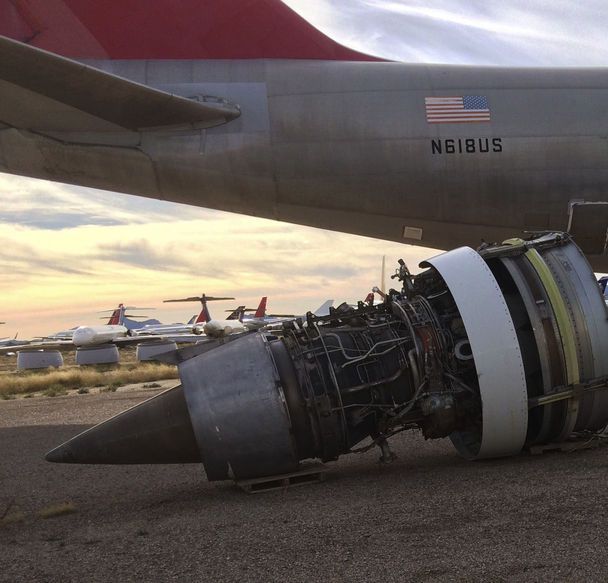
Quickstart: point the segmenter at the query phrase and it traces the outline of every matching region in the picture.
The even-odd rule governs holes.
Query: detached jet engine
[[[208,480],[242,479],[277,475],[298,470],[299,461],[313,457],[326,461],[378,445],[385,461],[392,457],[387,440],[403,430],[420,429],[426,438],[449,438],[467,460],[512,455],[529,446],[564,441],[577,432],[599,432],[608,422],[608,310],[588,262],[568,234],[545,233],[526,240],[515,239],[476,250],[464,246],[437,256],[421,264],[427,270],[412,276],[402,261],[397,276],[403,286],[400,291],[391,290],[381,305],[340,306],[325,317],[308,316],[285,324],[280,335],[253,333],[214,347],[192,347],[174,353],[181,379],[181,384],[77,436],[47,454],[48,461],[82,463],[164,463],[203,462]],[[358,449],[354,448],[369,437],[371,441]]]

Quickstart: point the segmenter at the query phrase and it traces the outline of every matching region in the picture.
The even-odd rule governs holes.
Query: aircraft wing
[[[26,344],[7,346],[0,347],[0,355],[5,355],[9,353],[15,353],[21,350],[39,350],[43,349],[62,350],[69,350],[74,348],[74,344],[70,341],[58,341],[56,342],[34,342]]]
[[[152,335],[148,336],[135,336],[121,337],[108,342],[108,344],[116,344],[118,347],[141,344],[146,342],[161,341],[174,341],[179,344],[193,344],[201,342],[207,342],[211,339],[206,339],[196,335]],[[8,346],[0,346],[0,355],[4,355],[17,352],[23,350],[39,350],[43,349],[56,350],[74,350],[77,348],[72,341],[45,342],[35,342],[27,344]],[[91,347],[95,345],[87,345],[87,347]]]
[[[117,346],[134,345],[150,342],[161,341],[172,341],[178,343],[178,344],[183,343],[187,344],[200,342],[205,339],[201,335],[189,334],[179,334],[163,333],[161,334],[144,334],[133,336],[120,337],[113,340],[112,343],[116,344]]]
[[[172,341],[178,344],[195,344],[208,342],[210,340],[205,336],[198,334],[190,334],[186,333],[182,334],[176,333],[177,334],[168,333],[163,334],[163,338],[168,341]]]
[[[58,133],[118,133],[173,129],[213,127],[228,122],[240,115],[239,107],[221,99],[197,95],[190,98],[175,95],[127,80],[67,58],[0,36],[0,125],[33,131],[52,136]]]

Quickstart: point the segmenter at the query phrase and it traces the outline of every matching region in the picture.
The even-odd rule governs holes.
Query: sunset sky
[[[390,268],[400,256],[412,267],[435,251],[192,207],[0,174],[0,320],[8,323],[0,328],[0,337],[18,334],[23,337],[44,334],[77,325],[99,323],[97,311],[111,308],[120,302],[158,309],[145,314],[167,322],[184,321],[197,310],[198,305],[162,305],[162,299],[202,293],[235,296],[237,301],[209,306],[216,315],[237,304],[256,305],[261,295],[269,295],[269,310],[303,312],[317,307],[326,299],[361,300],[373,285],[379,284],[381,257],[386,254]],[[479,1],[287,0],[288,4],[333,38],[356,49],[396,60],[469,64],[580,66],[608,65],[608,9],[603,1],[570,2],[562,1]]]

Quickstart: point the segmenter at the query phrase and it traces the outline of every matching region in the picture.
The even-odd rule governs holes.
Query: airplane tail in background
[[[371,293],[368,293],[364,301],[364,303],[370,306],[373,306],[374,304],[375,296],[374,292],[369,292]]]
[[[140,323],[128,319],[131,318],[147,318],[147,316],[131,314],[127,314],[126,311],[147,310],[151,310],[154,308],[140,308],[132,306],[125,306],[121,302],[116,309],[110,310],[104,310],[101,312],[111,312],[111,315],[106,325],[119,325],[124,326],[130,329],[139,327],[145,324],[158,324],[158,320],[151,320]],[[105,320],[105,317],[101,318]]]
[[[245,307],[243,304],[242,306],[238,306],[236,309],[231,312],[227,318],[227,320],[235,320],[242,321],[244,312],[245,312]]]
[[[194,314],[187,323],[186,325],[194,325],[196,323],[197,315],[198,314]]]
[[[116,309],[112,313],[107,323],[109,325],[122,325],[124,320],[125,310],[124,306],[121,302]]]
[[[256,311],[255,312],[254,317],[257,318],[264,318],[266,315],[267,297],[265,296],[263,297],[262,297]]]
[[[207,301],[205,299],[201,299],[201,303],[202,307],[200,312],[196,318],[194,324],[199,324],[208,322],[212,319],[207,305]]]
[[[200,297],[196,296],[187,298],[179,299],[164,300],[164,303],[185,302],[197,301],[202,303],[202,307],[201,311],[196,318],[194,324],[199,324],[209,322],[211,319],[210,313],[207,306],[207,302],[211,301],[232,300],[236,298],[230,297],[217,297],[207,296],[203,293]]]
[[[317,316],[325,316],[329,314],[329,309],[333,306],[334,300],[333,299],[329,300],[328,300],[321,305],[317,310],[312,313]]]

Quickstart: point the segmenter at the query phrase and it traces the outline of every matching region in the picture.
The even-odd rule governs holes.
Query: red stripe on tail
[[[267,297],[265,296],[263,297],[262,297],[257,309],[254,315],[255,318],[261,318],[265,317],[266,313]]]
[[[124,310],[124,306],[121,302],[118,307],[112,314],[108,322],[108,325],[118,325],[122,324]]]
[[[311,59],[353,61],[376,61],[380,59],[349,49],[337,43],[315,28],[280,0],[17,0],[0,0],[0,15],[7,15],[0,27],[2,34],[69,57],[80,58],[141,59]]]
[[[209,313],[206,301],[202,301],[202,308],[196,320],[195,324],[209,322],[211,319],[210,313]]]

